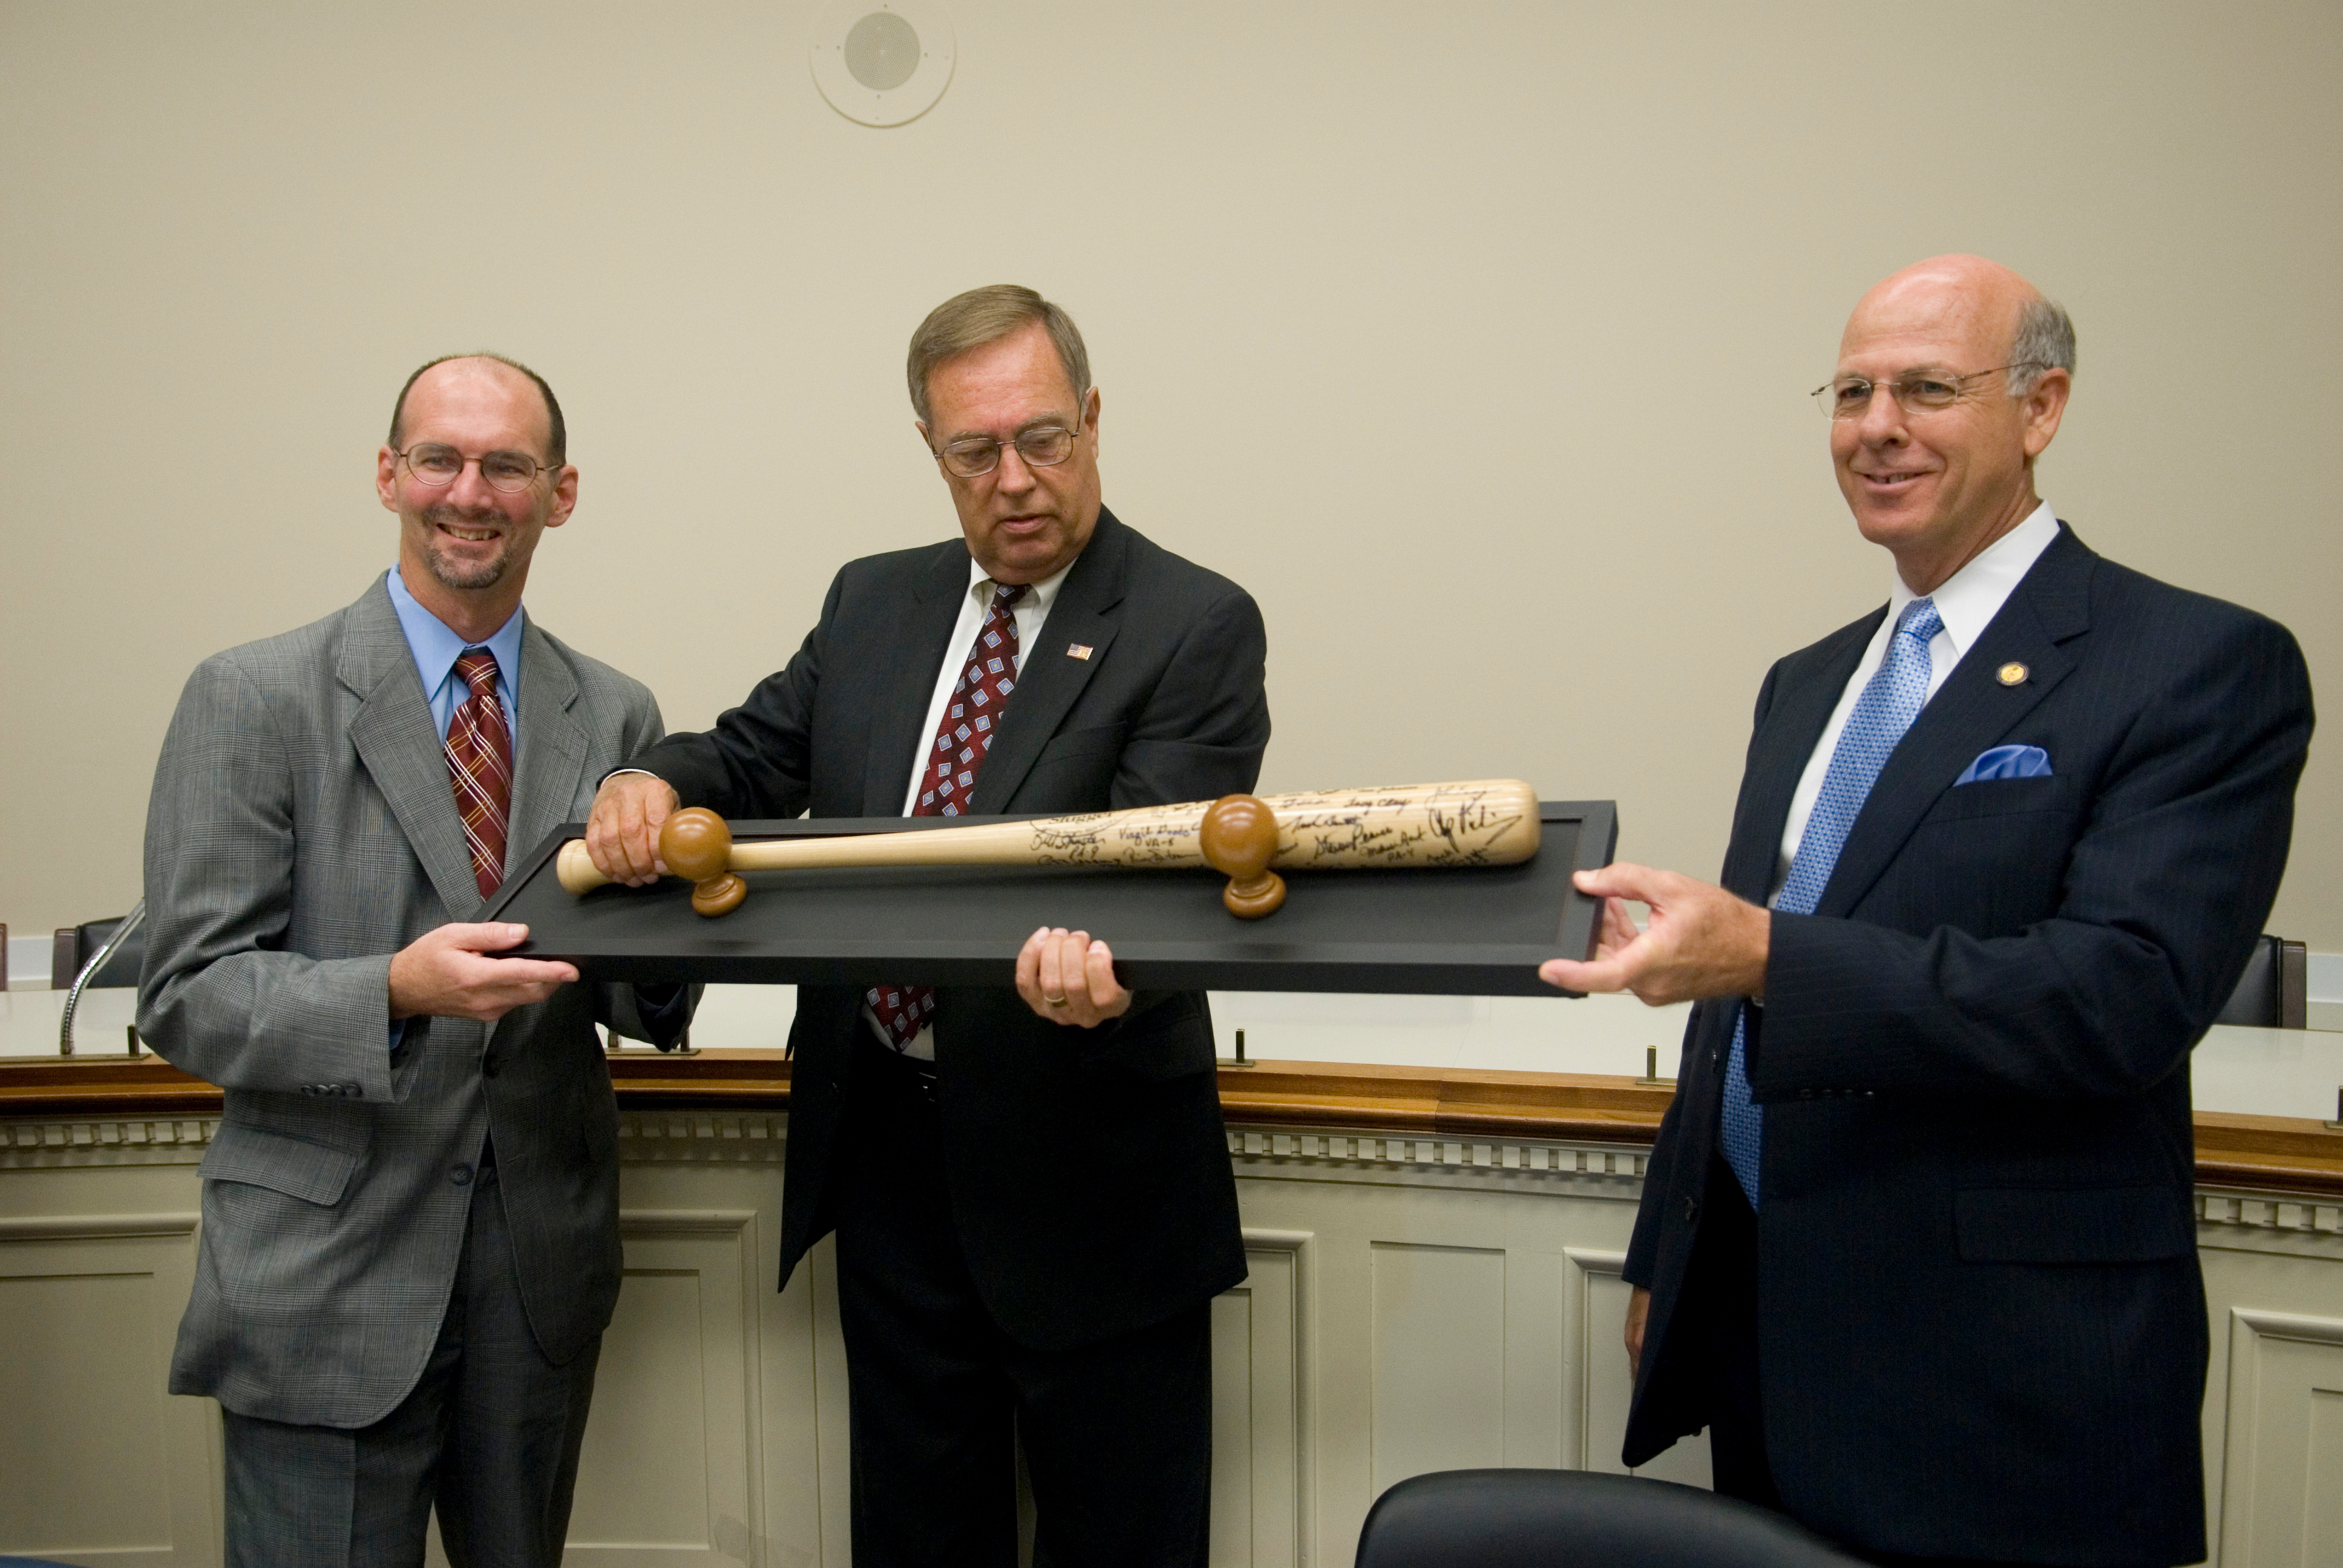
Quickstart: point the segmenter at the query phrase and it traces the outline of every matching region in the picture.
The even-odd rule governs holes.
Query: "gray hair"
[[[2013,366],[2006,382],[2011,396],[2021,397],[2030,394],[2046,368],[2062,368],[2071,375],[2076,366],[2076,339],[2074,325],[2066,311],[2052,299],[2037,295],[2022,307],[2009,357]]]
[[[907,361],[907,377],[911,402],[922,424],[930,421],[929,383],[934,369],[952,358],[1006,337],[1038,321],[1047,330],[1078,406],[1091,387],[1086,346],[1069,314],[1031,288],[1011,284],[978,287],[955,297],[932,310],[912,336]]]

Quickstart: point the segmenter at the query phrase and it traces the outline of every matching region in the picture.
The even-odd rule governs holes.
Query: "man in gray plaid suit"
[[[376,472],[380,500],[401,519],[397,565],[351,606],[306,628],[214,656],[189,679],[165,741],[150,802],[145,874],[150,928],[138,1024],[162,1056],[225,1090],[225,1117],[205,1159],[200,1260],[172,1366],[171,1391],[215,1397],[224,1408],[230,1564],[418,1563],[433,1504],[453,1562],[525,1565],[558,1562],[598,1347],[619,1287],[615,1106],[595,1024],[671,1044],[690,1010],[688,999],[583,985],[570,965],[505,956],[526,928],[470,921],[501,879],[506,845],[524,852],[560,822],[583,818],[599,778],[662,734],[657,704],[642,685],[562,644],[521,613],[521,592],[541,534],[568,519],[578,494],[558,402],[533,371],[488,356],[427,364],[402,390]]]

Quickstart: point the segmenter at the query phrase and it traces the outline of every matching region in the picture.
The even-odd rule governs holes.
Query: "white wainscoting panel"
[[[2343,1562],[2343,1320],[2237,1308],[2230,1312],[2226,1473],[2219,1561],[2227,1568],[2329,1568]]]
[[[209,1564],[218,1561],[216,1413],[209,1402],[164,1392],[176,1326],[191,1286],[196,1213],[0,1218],[0,1553],[123,1564]]]
[[[1424,1471],[1465,1467],[1562,1465],[1583,1442],[1589,1358],[1571,1355],[1574,1335],[1584,1336],[1581,1271],[1569,1260],[1571,1247],[1614,1251],[1624,1247],[1638,1172],[1626,1154],[1445,1141],[1244,1131],[1231,1132],[1246,1225],[1308,1231],[1306,1318],[1312,1348],[1303,1380],[1308,1562],[1329,1566],[1350,1562],[1367,1508],[1388,1485]]]
[[[1571,1248],[1564,1251],[1571,1270],[1565,1297],[1570,1351],[1566,1362],[1564,1404],[1573,1426],[1563,1463],[1565,1467],[1614,1473],[1632,1473],[1705,1488],[1712,1483],[1706,1432],[1682,1439],[1645,1465],[1631,1471],[1621,1462],[1621,1448],[1634,1382],[1624,1352],[1624,1332],[1631,1289],[1622,1278],[1624,1252]]]
[[[1630,1387],[1620,1336],[1629,1292],[1619,1276],[1644,1165],[1633,1149],[1239,1127],[1231,1133],[1251,1273],[1214,1304],[1215,1568],[1343,1568],[1380,1489],[1422,1469],[1491,1464],[1616,1469]],[[613,1568],[679,1563],[840,1568],[850,1563],[848,1400],[830,1246],[817,1247],[783,1292],[775,1291],[785,1118],[760,1112],[630,1111],[621,1124],[627,1281],[604,1350],[574,1520],[576,1561]],[[192,1280],[199,1159],[212,1123],[18,1119],[0,1124],[0,1551],[95,1564],[218,1563],[220,1472],[216,1407],[165,1392],[169,1351]],[[2210,1318],[2228,1334],[2210,1363],[2205,1412],[2209,1530],[2221,1568],[2343,1565],[2343,1213],[2331,1195],[2295,1197],[2201,1190],[2197,1231]],[[1641,1473],[1704,1484],[1705,1444],[1684,1439]]]
[[[1311,1560],[1306,1538],[1309,1438],[1304,1394],[1312,1348],[1306,1341],[1307,1232],[1245,1231],[1249,1271],[1247,1280],[1212,1302],[1213,1374],[1213,1457],[1211,1561],[1215,1568],[1295,1568]]]
[[[2325,1557],[2302,1552],[2322,1529],[2315,1506],[2343,1491],[2343,1465],[2329,1457],[2321,1471],[2309,1468],[2307,1443],[2315,1432],[2310,1412],[2321,1408],[2306,1392],[2288,1344],[2300,1344],[2316,1366],[2322,1348],[2343,1352],[2318,1332],[2320,1323],[2343,1323],[2343,1208],[2329,1196],[2306,1201],[2216,1189],[2198,1190],[2198,1250],[2213,1338],[2203,1411],[2208,1538],[2214,1568],[2246,1568],[2261,1563],[2343,1564],[2330,1533]]]
[[[584,1444],[568,1552],[574,1560],[643,1565],[749,1560],[749,1543],[760,1533],[756,1422],[759,1312],[755,1277],[757,1214],[751,1209],[700,1211],[639,1210],[621,1214],[627,1265],[618,1307],[605,1338],[592,1419]]]
[[[637,1112],[622,1120],[621,1218],[627,1276],[602,1359],[571,1527],[570,1561],[626,1568],[685,1562],[785,1568],[848,1563],[847,1411],[830,1244],[818,1245],[782,1292],[777,1291],[784,1118],[764,1116]],[[693,1407],[701,1424],[686,1431]]]
[[[1370,1382],[1372,1488],[1377,1494],[1399,1480],[1429,1471],[1499,1466],[1504,1462],[1506,1253],[1500,1250],[1379,1241],[1370,1246],[1371,1330]]]

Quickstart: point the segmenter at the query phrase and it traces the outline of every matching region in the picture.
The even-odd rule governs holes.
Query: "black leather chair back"
[[[1497,1469],[1433,1473],[1403,1481],[1386,1491],[1372,1508],[1361,1536],[1355,1568],[1865,1568],[1862,1562],[1776,1513],[1694,1487],[1630,1476],[1573,1471]]]
[[[70,987],[81,970],[106,941],[122,918],[118,917],[58,930],[55,933],[51,980],[53,989],[62,990]],[[121,948],[109,956],[105,967],[92,979],[91,987],[136,987],[139,978],[146,930],[143,921]]]
[[[2249,1027],[2300,1029],[2307,1027],[2307,945],[2266,934],[2259,938],[2237,986],[2215,1023]]]

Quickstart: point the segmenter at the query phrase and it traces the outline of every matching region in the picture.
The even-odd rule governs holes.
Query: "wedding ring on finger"
[[[1041,999],[1046,1006],[1052,1008],[1062,1008],[1069,1005],[1069,998],[1065,995],[1050,996],[1045,994]]]

